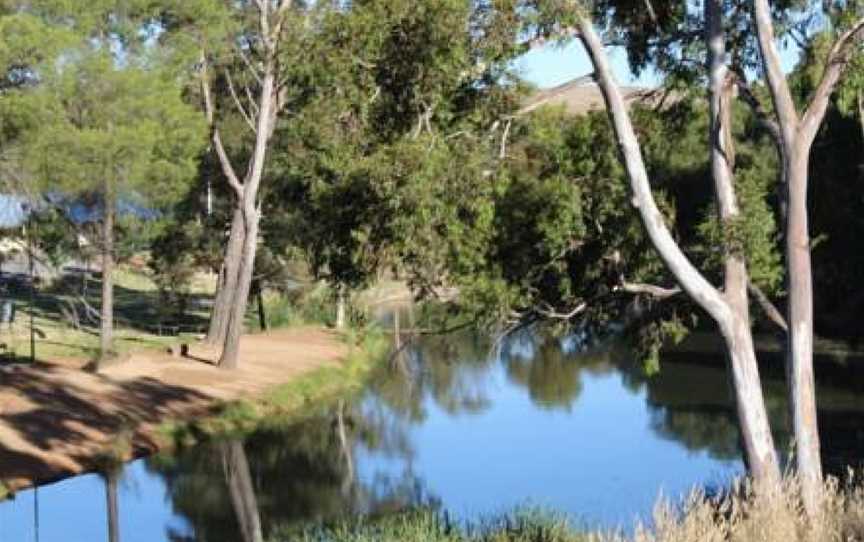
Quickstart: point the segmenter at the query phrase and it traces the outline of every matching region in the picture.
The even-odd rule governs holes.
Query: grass
[[[658,501],[651,522],[637,524],[627,532],[587,530],[575,526],[565,518],[551,513],[533,510],[522,510],[473,524],[455,523],[445,514],[429,509],[412,510],[378,517],[360,517],[327,524],[275,529],[269,542],[399,542],[406,541],[429,542],[630,542],[852,542],[864,540],[864,488],[850,484],[844,486],[832,479],[825,483],[818,510],[811,516],[805,514],[800,498],[799,485],[795,476],[787,476],[777,489],[756,494],[745,484],[739,484],[724,495],[712,498],[697,490],[678,504],[665,498]]]
[[[75,328],[63,313],[80,294],[83,277],[68,275],[40,288],[35,294],[32,308],[36,345],[36,360],[91,359],[98,353],[99,337],[98,327],[91,323]],[[120,267],[115,272],[115,351],[121,355],[140,350],[160,350],[189,338],[158,333],[162,319],[158,290],[148,273],[129,267]],[[17,309],[16,322],[12,328],[0,330],[0,342],[6,355],[11,358],[28,358],[30,354],[30,292],[28,286],[10,287],[4,297],[13,301]],[[212,277],[202,275],[196,278],[192,294],[198,298],[210,298],[214,286]],[[101,303],[101,281],[91,276],[87,281],[87,302],[97,311]],[[207,318],[207,310],[192,310],[189,315],[189,323],[202,328]]]
[[[531,509],[518,510],[512,513],[483,521],[477,524],[465,525],[453,521],[447,516],[428,509],[419,509],[375,518],[365,517],[339,522],[334,524],[295,528],[277,529],[269,539],[272,542],[403,542],[579,542],[590,540],[589,536],[574,528],[567,519],[553,514]]]

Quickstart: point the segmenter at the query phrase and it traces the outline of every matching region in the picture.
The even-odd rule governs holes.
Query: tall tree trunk
[[[244,240],[232,305],[229,315],[223,351],[219,362],[219,366],[226,369],[236,369],[239,364],[239,353],[240,341],[243,331],[251,286],[257,242],[259,215],[258,210],[254,208],[246,212],[245,221],[246,236]]]
[[[728,360],[736,401],[739,425],[749,470],[754,480],[764,483],[776,483],[779,479],[779,467],[764,400],[750,323],[748,288],[749,279],[744,255],[734,247],[725,246],[724,251],[724,296],[731,310],[729,318],[717,320],[728,350]],[[732,228],[741,216],[734,184],[734,141],[732,135],[732,111],[733,81],[726,65],[725,33],[722,25],[723,0],[705,0],[706,42],[708,53],[710,126],[709,135],[711,166],[722,229]]]
[[[258,312],[259,326],[262,331],[267,331],[268,327],[267,322],[263,288],[261,278],[252,280],[252,288],[254,292]]]
[[[119,542],[120,538],[119,511],[118,486],[118,481],[119,473],[116,468],[109,468],[105,475],[108,534],[108,538],[109,542]]]
[[[208,333],[205,340],[208,344],[222,346],[224,343],[233,299],[236,288],[245,234],[245,229],[242,209],[238,204],[234,209],[231,227],[219,276],[219,280],[210,319]]]
[[[231,440],[219,444],[220,448],[225,476],[235,514],[241,533],[241,541],[246,542],[263,542],[264,538],[260,519],[260,515],[252,481],[248,460],[241,440]]]
[[[807,207],[808,151],[798,153],[795,161],[790,161],[788,173],[788,201],[786,235],[786,255],[788,274],[788,330],[787,380],[795,440],[795,455],[798,474],[807,500],[816,500],[821,489],[822,472],[813,362],[813,347],[814,331],[812,274]],[[812,511],[816,506],[815,502],[809,505]]]
[[[258,228],[260,220],[260,208],[258,200],[258,192],[263,175],[269,140],[272,136],[278,109],[276,90],[276,60],[275,44],[269,43],[261,81],[260,99],[256,130],[255,144],[242,188],[241,202],[245,232],[236,288],[235,289],[226,330],[223,351],[218,365],[227,369],[237,368],[238,364],[239,344],[247,308],[258,238]],[[261,2],[261,9],[265,10],[262,14],[262,22],[266,20],[266,14],[269,9],[267,2]]]
[[[345,286],[341,283],[337,283],[336,288],[336,304],[335,327],[338,330],[343,330],[346,326],[346,299]]]
[[[114,231],[115,203],[113,194],[107,189],[103,204],[102,239],[102,288],[100,334],[100,350],[96,365],[97,371],[103,361],[113,355],[113,278],[114,256]]]
[[[859,42],[864,23],[863,16],[836,37],[825,60],[823,74],[803,112],[799,117],[776,44],[771,7],[768,0],[752,0],[763,70],[768,84],[783,145],[783,162],[787,188],[786,231],[786,247],[788,292],[788,310],[787,321],[789,332],[787,363],[787,380],[796,446],[796,465],[801,484],[803,502],[808,515],[817,515],[823,495],[821,463],[813,364],[813,295],[807,208],[809,153],[829,105],[831,95],[849,63],[851,50]]]
[[[640,147],[625,103],[615,79],[602,43],[587,15],[583,12],[578,14],[579,37],[589,55],[611,121],[633,194],[632,202],[637,207],[647,234],[662,260],[686,293],[717,321],[725,339],[732,367],[740,424],[751,474],[758,483],[778,483],[779,471],[763,398],[748,320],[743,318],[746,313],[746,282],[744,293],[745,303],[742,309],[736,296],[728,298],[714,287],[692,264],[673,238],[654,199]],[[722,186],[724,190],[731,189],[728,183]],[[731,279],[738,280],[734,272]]]

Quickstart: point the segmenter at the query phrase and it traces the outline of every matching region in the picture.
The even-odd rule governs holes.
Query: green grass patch
[[[511,513],[470,524],[461,524],[434,510],[418,509],[376,517],[358,517],[329,524],[276,529],[270,538],[270,542],[393,542],[415,541],[420,542],[581,542],[590,540],[590,536],[574,527],[564,516],[533,509],[520,509]]]

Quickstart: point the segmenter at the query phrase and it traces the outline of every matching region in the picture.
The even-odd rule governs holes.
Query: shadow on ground
[[[210,396],[185,387],[167,384],[148,377],[127,381],[115,381],[99,376],[82,374],[80,378],[70,379],[69,370],[38,364],[31,367],[9,367],[0,369],[0,384],[3,388],[0,397],[0,478],[13,486],[25,485],[28,480],[49,481],[96,467],[93,460],[111,447],[114,436],[120,434],[130,439],[132,456],[137,456],[154,451],[157,447],[153,437],[140,427],[174,417],[207,412],[213,402]]]

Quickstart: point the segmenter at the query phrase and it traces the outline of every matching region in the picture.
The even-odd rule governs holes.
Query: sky
[[[593,71],[588,57],[580,43],[574,40],[564,46],[548,44],[543,47],[534,49],[517,60],[515,66],[517,70],[525,79],[541,88],[550,88],[567,82],[573,79],[589,74]],[[646,72],[638,79],[634,78],[630,72],[623,49],[617,48],[611,50],[611,56],[614,69],[619,82],[623,84],[643,86],[657,86],[659,80],[655,74]]]
[[[549,44],[531,51],[518,59],[515,64],[516,69],[525,79],[541,88],[550,88],[588,74],[593,71],[589,60],[580,43],[575,40],[564,46]],[[628,67],[625,52],[620,48],[609,49],[614,70],[620,84],[647,87],[657,87],[660,82],[659,75],[648,69],[638,78],[633,77]],[[789,72],[797,62],[799,51],[791,47],[781,48],[781,55],[784,71]]]

